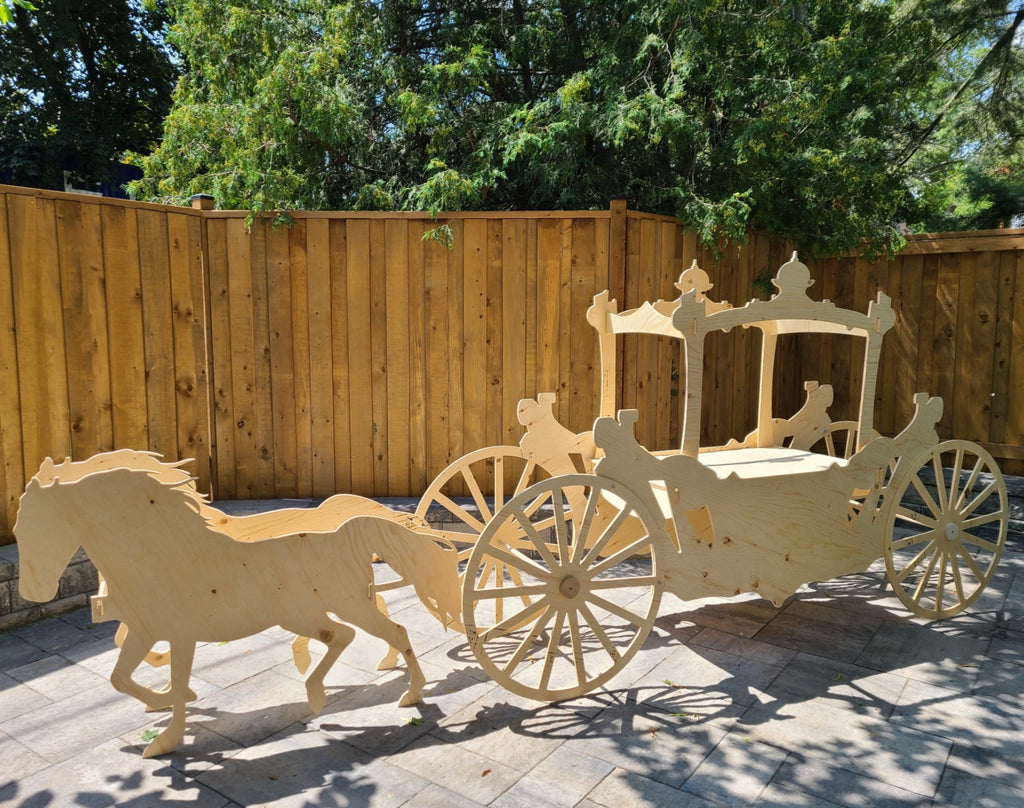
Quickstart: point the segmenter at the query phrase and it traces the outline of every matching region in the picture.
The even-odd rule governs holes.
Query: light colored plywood
[[[330,271],[330,233],[328,221],[311,219],[307,222],[306,235],[308,291],[307,295],[309,336],[310,389],[309,393],[312,476],[312,492],[315,497],[327,496],[335,491],[335,464],[333,416],[333,374],[334,358],[332,352],[331,315],[333,304]]]
[[[356,514],[337,524],[337,515],[295,510],[273,517],[280,534],[234,537],[217,529],[217,519],[196,491],[188,474],[169,464],[154,472],[152,456],[138,456],[134,462],[123,452],[75,463],[45,461],[22,495],[16,528],[21,560],[20,590],[24,597],[42,602],[55,596],[61,574],[78,546],[83,546],[103,576],[103,589],[94,601],[94,619],[120,620],[127,630],[120,633],[122,648],[110,679],[115,688],[142,701],[150,709],[172,708],[170,724],[145,748],[144,757],[173,752],[185,733],[186,703],[196,697],[189,684],[196,643],[230,641],[279,625],[299,635],[293,645],[296,665],[304,673],[309,663],[306,638],[317,638],[328,650],[306,680],[307,699],[315,713],[325,704],[324,677],[354,637],[356,627],[383,639],[405,659],[411,683],[399,702],[400,707],[418,703],[425,680],[404,628],[390,620],[375,590],[371,558],[380,556],[413,585],[424,606],[444,625],[461,629],[456,552],[384,515],[375,503],[345,498],[346,507]],[[170,644],[170,683],[157,691],[139,684],[131,677],[155,643]],[[398,655],[389,653],[381,663],[394,666]]]
[[[113,430],[111,418],[110,363],[101,221],[99,208],[59,200],[55,202],[60,261],[62,300],[64,315],[72,454],[77,457],[85,457],[113,447]],[[173,417],[167,423],[174,425]]]

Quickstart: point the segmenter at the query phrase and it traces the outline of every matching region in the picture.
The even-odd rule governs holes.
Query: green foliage
[[[678,215],[710,242],[760,227],[830,252],[870,239],[877,250],[901,243],[894,223],[920,190],[920,171],[911,158],[934,131],[935,113],[948,100],[935,83],[955,70],[949,54],[1001,31],[998,20],[982,30],[967,13],[942,13],[938,0],[504,0],[289,0],[169,0],[173,23],[168,36],[189,66],[178,86],[160,147],[142,161],[147,176],[135,191],[152,199],[180,202],[195,193],[212,193],[220,206],[265,211],[285,209],[490,209],[605,208],[612,193],[627,193],[636,208]],[[993,5],[993,0],[966,0],[962,5]]]
[[[167,19],[158,7],[130,1],[94,3],[87,0],[37,0],[36,5],[20,0],[3,1],[0,29],[0,175],[8,175],[16,183],[63,189],[63,168],[71,164],[79,180],[106,181],[111,167],[127,149],[146,151],[157,141],[163,116],[168,112],[176,70],[159,34]]]

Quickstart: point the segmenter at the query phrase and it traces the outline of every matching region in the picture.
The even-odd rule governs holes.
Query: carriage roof
[[[610,300],[607,290],[596,296],[587,319],[599,331],[602,357],[602,415],[614,415],[615,397],[615,361],[614,336],[621,334],[651,334],[681,339],[685,342],[686,368],[686,389],[682,452],[695,457],[699,449],[699,440],[704,336],[713,331],[755,327],[762,332],[761,380],[757,424],[762,435],[770,434],[771,409],[776,344],[778,335],[803,333],[848,334],[866,339],[864,383],[861,392],[858,442],[871,435],[875,381],[883,336],[896,322],[890,298],[880,291],[865,313],[842,308],[827,300],[814,301],[806,293],[811,284],[810,273],[794,252],[790,261],[782,265],[772,283],[779,291],[769,300],[753,299],[742,307],[733,307],[731,303],[711,301],[705,294],[712,286],[707,275],[696,263],[682,273],[676,286],[681,292],[679,298],[669,301],[646,302],[635,309],[618,312],[616,301]]]

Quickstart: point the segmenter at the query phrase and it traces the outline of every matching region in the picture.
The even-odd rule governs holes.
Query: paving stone
[[[223,690],[219,690],[188,705],[188,721],[202,722],[201,716],[208,720],[209,729],[243,746],[257,745],[268,737],[311,715],[304,687],[295,681],[272,671],[265,671]]]
[[[405,804],[411,808],[479,808],[480,804],[435,784],[431,784],[422,791],[416,794]]]
[[[856,772],[830,765],[826,761],[796,753],[791,753],[776,773],[769,788],[756,804],[787,805],[805,805],[803,801],[796,799],[795,794],[813,798],[807,805],[817,805],[817,799],[828,805],[838,805],[847,808],[918,808],[922,803],[922,795],[890,785]],[[782,790],[778,796],[769,798],[776,788]],[[792,800],[788,803],[782,797],[788,792]]]
[[[616,768],[595,787],[587,797],[587,802],[593,805],[605,806],[609,808],[688,808],[710,808],[713,804],[699,796],[687,793],[621,768]]]
[[[686,621],[691,622],[699,626],[714,628],[724,632],[746,637],[753,637],[780,612],[768,601],[753,595],[745,594],[732,598],[706,598],[698,600],[682,600],[667,592],[662,599],[662,604],[659,610],[660,619]]]
[[[7,675],[0,673],[0,723],[49,704],[53,701]]]
[[[18,790],[11,784],[50,766],[49,762],[3,732],[0,732],[0,759],[4,762],[0,772],[0,804],[8,804],[8,800],[4,796],[5,792]]]
[[[1018,703],[1024,690],[1024,665],[1014,662],[1007,662],[997,659],[987,659],[982,663],[972,693],[977,696],[1005,699],[1014,703]]]
[[[0,670],[6,671],[44,658],[47,654],[44,650],[11,633],[0,634]]]
[[[404,804],[428,786],[429,782],[389,763],[378,760],[340,741],[297,725],[275,735],[258,745],[243,750],[199,775],[196,781],[241,805],[257,805],[278,808],[307,808],[311,806],[364,806],[368,808],[390,808]]]
[[[682,786],[682,790],[731,808],[751,805],[772,779],[787,755],[785,750],[731,734],[725,737]]]
[[[716,715],[736,715],[735,705],[748,706],[759,702],[759,694],[764,692],[782,671],[783,667],[693,644],[676,650],[645,676],[637,680],[638,687],[653,686],[642,698],[671,712],[712,717]]]
[[[810,654],[800,654],[793,659],[767,689],[768,695],[782,702],[805,701],[822,698],[832,706],[884,718],[891,714],[907,681],[902,677]]]
[[[784,667],[797,655],[796,651],[711,628],[703,628],[687,645],[705,647],[743,657],[777,667]]]
[[[988,657],[1024,665],[1024,631],[1016,631],[999,626],[994,633],[988,651]]]
[[[806,603],[798,600],[791,602],[756,635],[757,640],[816,655],[845,662],[855,662],[884,621],[883,617],[849,612],[813,603]]]
[[[983,748],[975,745],[971,742],[955,742],[947,764],[947,770],[954,769],[996,783],[1004,784],[1018,790],[1024,791],[1024,769],[1021,765],[1021,758],[1013,749],[1004,754],[1000,749]]]
[[[613,770],[613,766],[601,760],[576,751],[567,750],[564,746],[557,749],[534,769],[491,804],[497,808],[572,808]]]
[[[227,643],[205,643],[197,647],[193,671],[195,675],[219,688],[225,688],[268,670],[293,658],[290,645],[262,635],[254,635]]]
[[[52,618],[16,628],[11,633],[48,653],[61,653],[71,648],[94,640],[94,635],[60,618]]]
[[[93,622],[90,609],[79,609],[62,615],[60,619],[72,625],[85,631],[99,639],[112,639],[116,633],[120,624],[114,620],[109,620],[101,622]]]
[[[17,781],[15,788],[9,794],[0,789],[0,802],[12,801],[24,806],[37,805],[189,805],[201,808],[219,808],[230,804],[226,797],[201,785],[158,759],[143,759],[135,754],[124,754],[120,740],[112,739],[89,748],[70,758]]]
[[[830,706],[823,698],[799,702],[775,702],[754,707],[747,711],[735,726],[733,733],[804,755],[827,761],[830,765],[860,773],[880,781],[930,798],[934,793],[953,742],[905,726]]]
[[[244,747],[209,729],[210,721],[193,720],[187,722],[185,735],[177,749],[161,758],[177,770],[190,776],[194,777],[218,764],[225,759],[241,751]],[[149,713],[151,723],[119,738],[123,744],[122,750],[125,754],[141,756],[148,745],[151,732],[159,732],[166,724],[165,717],[167,713]]]
[[[407,770],[462,796],[487,805],[520,779],[522,773],[457,745],[448,744],[431,735],[427,735],[388,758],[388,762]]]
[[[684,782],[727,734],[728,728],[714,722],[673,715],[648,704],[607,708],[591,720],[572,738],[572,749],[605,761],[615,767],[626,769],[675,788]]]
[[[775,783],[770,783],[753,804],[754,808],[796,808],[837,808],[838,804],[823,798],[781,786]]]
[[[1024,759],[1024,704],[1020,699],[1010,700],[984,697],[914,681],[909,681],[892,716],[891,721],[938,737]]]
[[[140,702],[117,692],[108,684],[103,684],[5,721],[2,730],[36,753],[54,763],[65,760],[147,723],[144,707]]]
[[[954,627],[937,623],[918,625],[908,622],[889,621],[883,625],[855,661],[858,665],[894,674],[918,681],[944,685],[954,683],[957,687],[969,690],[973,686],[990,641],[989,636],[979,636],[973,631],[958,634]]]
[[[1019,808],[1024,805],[1024,791],[1001,783],[994,783],[988,779],[947,767],[934,802],[935,807],[961,808],[966,805],[975,808]]]
[[[10,676],[53,702],[96,687],[106,682],[102,677],[59,656],[49,656],[35,662],[10,670]]]

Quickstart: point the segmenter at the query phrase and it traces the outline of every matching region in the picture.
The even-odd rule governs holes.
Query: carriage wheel
[[[888,513],[886,527],[885,560],[888,577],[898,597],[914,614],[933,619],[949,617],[962,611],[974,602],[991,579],[1004,547],[1008,522],[1007,492],[1002,475],[991,455],[981,447],[967,441],[951,440],[940,444],[923,455],[905,471],[898,470],[896,484],[886,496]]]
[[[539,482],[510,500],[485,528],[469,560],[463,584],[463,617],[470,645],[484,670],[507,690],[532,699],[551,701],[580,696],[612,678],[644,643],[656,616],[664,577],[659,571],[655,548],[666,539],[663,518],[651,514],[625,486],[593,475],[564,475]],[[635,540],[608,556],[603,552],[625,525],[635,526],[637,519],[645,526]],[[509,577],[497,583],[490,571],[500,563]],[[495,619],[495,603],[505,603],[505,617]]]
[[[829,456],[849,460],[856,452],[857,436],[859,425],[857,421],[848,420],[832,422],[827,431],[818,442],[811,447],[811,451],[822,453]],[[880,436],[878,432],[873,430],[872,439]]]

